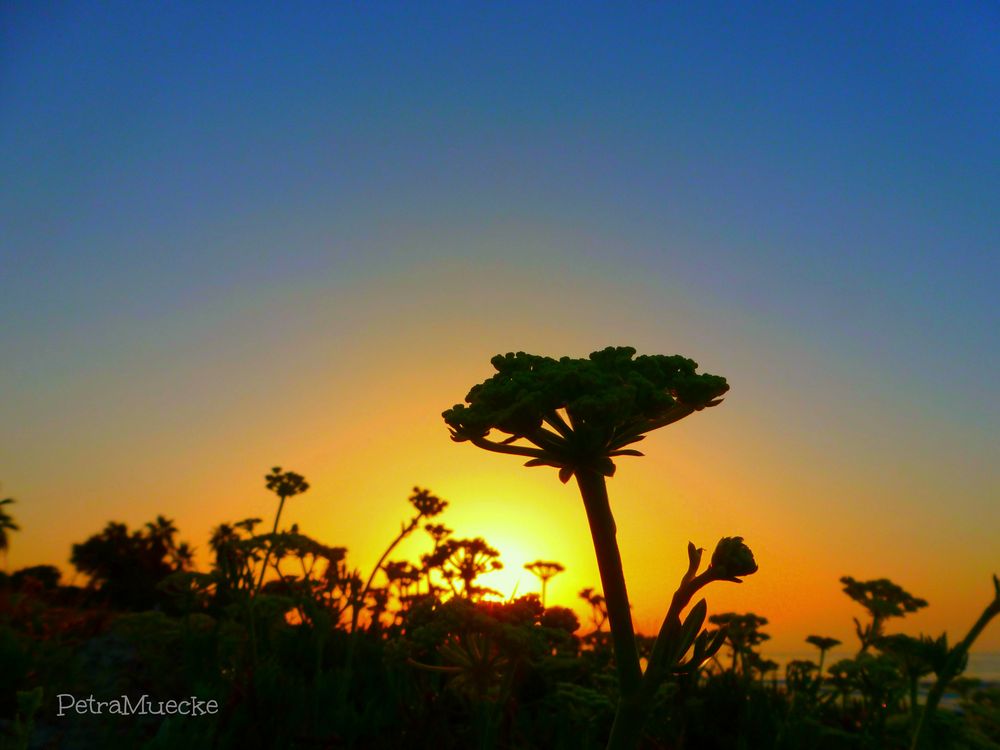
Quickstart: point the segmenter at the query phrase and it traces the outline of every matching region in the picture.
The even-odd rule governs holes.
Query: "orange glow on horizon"
[[[548,282],[496,272],[497,286],[459,300],[470,316],[455,316],[453,299],[439,300],[441,285],[464,289],[462,274],[433,269],[384,287],[378,300],[350,290],[333,304],[304,292],[285,308],[255,310],[231,330],[222,325],[184,356],[203,365],[182,365],[172,350],[149,382],[185,395],[169,412],[146,418],[148,383],[118,378],[113,405],[97,403],[104,431],[51,443],[44,458],[23,456],[22,476],[5,476],[5,493],[19,498],[13,514],[24,530],[13,535],[7,568],[48,562],[68,567],[69,548],[115,519],[136,527],[165,511],[208,565],[208,532],[218,523],[256,516],[272,522],[276,499],[263,488],[263,475],[276,464],[303,474],[313,488],[288,502],[282,520],[327,544],[348,547],[348,563],[367,574],[412,511],[405,499],[416,484],[451,502],[441,519],[459,538],[481,536],[500,551],[505,568],[482,581],[506,595],[539,591],[538,580],[521,566],[540,557],[567,566],[549,585],[549,603],[573,607],[585,624],[588,612],[576,594],[600,583],[586,516],[575,484],[561,485],[554,469],[522,467],[522,461],[451,442],[439,414],[490,374],[489,356],[512,349],[579,356],[610,343],[632,343],[642,352],[686,353],[733,385],[723,404],[654,433],[641,446],[647,457],[621,459],[609,490],[637,630],[655,633],[686,562],[687,541],[710,550],[721,536],[743,535],[757,556],[761,571],[741,585],[717,584],[704,592],[711,612],[752,611],[770,618],[771,647],[795,650],[813,632],[853,641],[852,617],[862,614],[840,591],[839,576],[893,579],[931,606],[889,627],[960,637],[983,609],[998,562],[995,553],[996,506],[988,502],[987,474],[964,473],[962,488],[940,466],[985,467],[988,441],[968,438],[964,427],[925,418],[934,429],[914,429],[911,416],[887,395],[865,397],[864,384],[842,363],[801,363],[801,344],[756,329],[754,320],[720,321],[691,311],[682,297],[663,302],[657,289],[576,279]],[[312,310],[313,325],[295,333],[302,358],[292,367],[260,357],[259,351],[295,349],[284,337],[301,309]],[[602,310],[552,309],[552,288],[605,301]],[[795,362],[808,388],[776,386],[775,362]],[[497,287],[520,288],[530,302],[503,318],[493,313],[506,307]],[[431,546],[420,530],[392,556],[415,561]],[[979,507],[980,524],[941,504],[941,498],[958,491],[967,509]],[[992,627],[976,645],[980,649],[1000,648],[1000,628]],[[71,386],[85,400],[94,384],[81,376]],[[767,335],[766,357],[746,341]],[[677,330],[665,334],[656,321],[674,319]],[[220,395],[210,385],[240,382]],[[632,311],[623,319],[607,311]]]

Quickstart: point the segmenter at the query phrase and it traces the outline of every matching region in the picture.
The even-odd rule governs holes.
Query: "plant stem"
[[[929,716],[933,715],[946,687],[959,672],[961,663],[974,642],[992,619],[1000,613],[1000,581],[994,575],[994,583],[996,587],[996,597],[985,609],[964,639],[960,642],[950,651],[944,668],[931,688],[929,692],[915,730],[910,750],[917,750],[920,746],[921,734]]]
[[[581,469],[576,472],[577,483],[584,501],[592,536],[607,607],[621,692],[623,696],[631,695],[637,692],[642,677],[621,559],[616,537],[616,529],[609,501],[604,477],[592,470]]]
[[[261,589],[270,557],[271,545],[270,543],[266,551],[261,571],[255,590],[255,594]],[[277,533],[278,526],[280,518],[286,498],[283,494],[280,498],[279,506],[276,514],[272,532],[272,536]]]
[[[647,712],[647,703],[639,692],[642,682],[642,676],[620,554],[616,538],[616,529],[609,501],[604,477],[591,470],[581,469],[576,472],[577,481],[584,503],[592,535],[608,612],[619,684],[620,695],[615,719],[606,750],[630,750],[638,746]]]
[[[386,559],[400,542],[415,529],[423,515],[418,513],[407,526],[403,527],[399,535],[393,540],[380,557],[368,578],[363,589],[352,605],[352,616],[350,633],[351,637],[348,642],[345,669],[338,693],[341,707],[346,705],[348,689],[352,680],[357,640],[356,631],[361,609],[375,577]],[[430,583],[430,573],[428,573],[428,580]]]
[[[362,606],[374,580],[375,577],[386,559],[400,542],[416,528],[421,516],[419,515],[412,519],[409,525],[402,528],[400,533],[385,550],[380,557],[368,578],[359,596],[359,602]],[[360,612],[357,606],[353,608],[352,614],[351,633],[355,632]]]

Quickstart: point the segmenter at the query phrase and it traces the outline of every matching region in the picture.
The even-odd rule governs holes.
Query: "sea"
[[[1000,684],[1000,650],[991,652],[974,652],[970,654],[968,665],[962,676],[981,679],[984,683]],[[783,679],[785,666],[791,660],[810,660],[816,663],[818,656],[817,649],[788,652],[769,652],[765,649],[762,654],[765,658],[773,660],[779,664],[778,677]],[[824,662],[824,670],[830,665],[843,658],[852,658],[857,651],[835,650],[827,653]]]

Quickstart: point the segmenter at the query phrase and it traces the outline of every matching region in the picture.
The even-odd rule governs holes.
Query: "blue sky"
[[[111,319],[165,315],[232,289],[247,291],[324,272],[362,274],[418,260],[400,247],[364,247],[379,227],[485,227],[511,222],[573,231],[591,239],[545,260],[623,275],[658,276],[709,295],[712,301],[812,327],[816,336],[914,370],[931,354],[964,388],[986,387],[995,360],[998,172],[998,12],[988,4],[869,4],[756,8],[707,4],[692,12],[658,6],[408,4],[361,7],[183,4],[153,7],[111,3],[73,8],[26,3],[5,9],[0,148],[6,233],[4,300],[19,355],[35,340]]]

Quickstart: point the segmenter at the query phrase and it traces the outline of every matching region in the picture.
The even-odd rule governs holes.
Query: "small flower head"
[[[750,549],[743,541],[741,536],[735,537],[724,537],[718,543],[711,559],[710,569],[716,572],[719,579],[740,582],[738,578],[753,574],[758,570],[758,566]]]
[[[533,562],[524,564],[524,569],[532,573],[541,579],[547,580],[560,573],[565,571],[565,567],[560,563],[552,561],[547,561],[537,560]]]
[[[424,528],[432,538],[436,544],[438,544],[448,537],[452,532],[453,530],[447,527],[443,524],[427,524]]]
[[[438,515],[444,511],[448,504],[447,502],[430,493],[428,490],[414,487],[413,492],[414,494],[410,496],[409,501],[418,512],[421,517],[433,517]]]
[[[282,472],[281,467],[273,467],[271,474],[266,475],[266,487],[282,498],[288,498],[303,493],[309,489],[309,485],[305,480],[303,476],[294,472]]]
[[[811,635],[806,638],[806,642],[818,648],[821,652],[825,652],[842,644],[840,640],[832,638],[815,635]]]

